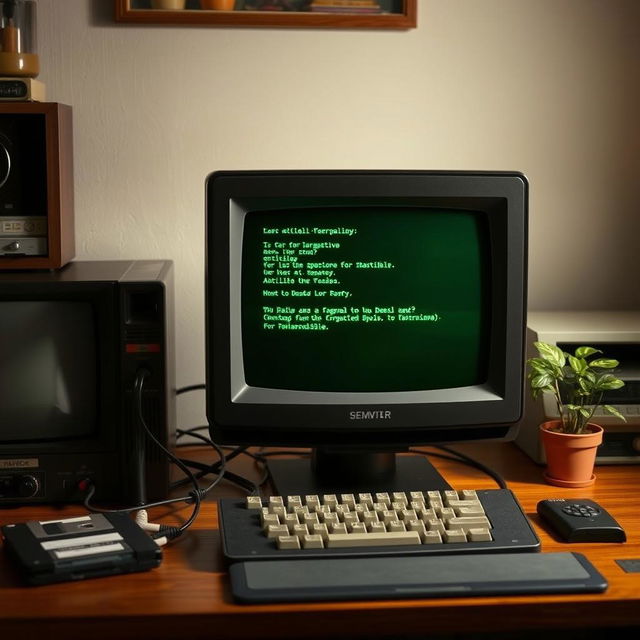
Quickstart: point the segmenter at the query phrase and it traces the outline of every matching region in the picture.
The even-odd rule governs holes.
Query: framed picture
[[[176,25],[208,25],[222,27],[288,27],[370,29],[408,29],[417,27],[417,0],[114,0],[116,21],[126,23]]]

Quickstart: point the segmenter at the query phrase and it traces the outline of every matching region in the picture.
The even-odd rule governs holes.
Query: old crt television
[[[219,443],[313,448],[311,459],[277,460],[269,466],[278,492],[336,489],[386,490],[434,486],[444,482],[421,456],[394,456],[411,445],[511,438],[522,410],[527,248],[527,180],[519,173],[400,171],[257,171],[212,173],[207,180],[206,322],[207,412],[212,438]]]
[[[175,432],[173,346],[173,266],[169,261],[78,261],[56,271],[0,272],[0,504],[82,501],[84,481],[89,480],[95,485],[95,499],[137,504],[140,500],[166,497],[169,483],[168,464],[163,453],[148,443],[139,420],[138,403],[147,426],[162,443],[170,444],[171,434]],[[139,393],[133,388],[136,377],[143,370],[149,372]]]

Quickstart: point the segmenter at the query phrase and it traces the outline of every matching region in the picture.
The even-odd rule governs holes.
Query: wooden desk
[[[618,559],[640,558],[640,514],[639,510],[640,466],[598,467],[596,485],[583,491],[555,488],[544,484],[540,469],[511,444],[458,447],[503,473],[536,528],[545,551],[578,550],[586,554],[611,585],[605,594],[522,597],[465,598],[257,606],[236,605],[232,600],[220,550],[215,499],[205,501],[200,516],[187,535],[165,548],[163,565],[149,572],[40,587],[22,587],[4,555],[0,553],[0,629],[4,638],[125,639],[273,638],[414,636],[481,633],[518,632],[514,637],[525,637],[524,630],[546,630],[591,629],[597,638],[605,628],[615,628],[618,639],[623,627],[640,626],[640,574],[626,574],[614,561]],[[552,537],[542,526],[534,510],[538,501],[547,497],[590,497],[605,506],[626,530],[629,542],[622,544],[567,545]],[[481,473],[456,463],[433,460],[454,488],[495,488],[494,482]],[[85,514],[79,505],[62,509],[42,506],[0,510],[0,524]],[[190,506],[174,511],[157,509],[150,519],[173,524],[189,516]],[[258,477],[250,461],[234,460],[230,468]],[[242,494],[226,482],[216,490],[216,496]]]

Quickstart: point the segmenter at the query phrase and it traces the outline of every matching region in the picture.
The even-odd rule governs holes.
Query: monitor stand
[[[397,456],[392,452],[371,452],[323,449],[314,449],[310,458],[285,459],[269,460],[267,464],[276,495],[302,495],[336,493],[344,493],[441,490],[452,489],[432,464],[422,455]]]

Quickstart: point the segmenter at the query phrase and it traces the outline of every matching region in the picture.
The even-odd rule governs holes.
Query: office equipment
[[[22,638],[55,637],[81,638],[96,632],[120,640],[140,640],[141,629],[155,640],[230,638],[281,640],[288,635],[298,638],[423,638],[426,634],[437,637],[543,637],[547,640],[574,637],[594,639],[611,636],[630,637],[640,625],[640,575],[623,571],[614,560],[640,558],[640,511],[637,507],[637,488],[640,481],[640,465],[602,465],[596,485],[588,492],[614,514],[627,533],[628,543],[622,544],[570,545],[551,535],[536,514],[536,503],[549,495],[549,487],[540,481],[540,468],[511,443],[458,445],[460,450],[487,464],[509,480],[524,510],[531,518],[545,553],[580,552],[598,569],[610,586],[605,592],[478,597],[414,598],[400,600],[303,602],[292,604],[265,604],[251,607],[233,602],[227,564],[221,550],[216,499],[234,497],[243,499],[244,491],[224,482],[212,490],[189,534],[165,552],[161,567],[149,572],[114,576],[100,581],[71,583],[26,590],[8,562],[0,562],[0,580],[3,586],[0,622],[3,633]],[[43,520],[85,515],[81,506],[30,505],[18,508],[7,506],[0,510],[0,525],[30,519]],[[493,488],[495,482],[481,473],[452,461],[434,457],[432,462],[454,487]],[[229,462],[229,469],[258,483],[263,473],[250,457],[241,455]],[[158,509],[150,519],[172,526],[182,523],[190,508]],[[208,462],[212,456],[200,446],[181,448],[182,455]],[[542,554],[518,554],[535,557]]]
[[[46,87],[44,83],[33,78],[0,77],[0,101],[33,101],[44,102],[46,98]]]
[[[139,420],[140,407],[152,434],[167,447],[175,430],[173,327],[173,266],[167,261],[72,262],[58,271],[0,273],[0,413],[0,504],[81,501],[88,480],[96,487],[96,500],[143,501],[145,489],[150,499],[167,497],[169,473],[167,458],[153,446],[145,446],[145,434]],[[138,373],[143,370],[150,372],[139,399],[133,387]]]
[[[0,270],[39,269],[57,269],[73,259],[75,253],[72,114],[71,107],[59,103],[19,102],[0,102]]]
[[[521,174],[409,171],[214,172],[207,180],[207,412],[213,440],[220,443],[315,447],[313,460],[280,460],[268,464],[279,494],[322,493],[335,486],[350,491],[384,491],[446,488],[446,482],[423,460],[408,462],[393,455],[411,444],[512,437],[522,409],[523,354],[527,240],[527,182]]]
[[[529,357],[537,355],[532,345],[535,340],[555,345],[572,354],[578,346],[590,346],[600,349],[609,357],[619,360],[620,364],[615,373],[626,385],[620,389],[605,393],[603,403],[615,406],[625,417],[626,423],[615,419],[601,411],[595,413],[594,421],[604,428],[603,442],[597,451],[596,464],[636,464],[640,462],[640,312],[628,311],[555,311],[551,312],[529,312],[528,317],[527,348]],[[546,394],[534,402],[528,392],[525,396],[525,409],[517,437],[516,442],[533,460],[541,464],[545,462],[544,452],[541,445],[538,428],[541,423],[558,417],[557,408],[552,398]]]
[[[345,495],[272,497],[262,505],[259,498],[249,497],[248,502],[239,500],[219,500],[219,519],[224,555],[231,560],[252,560],[282,558],[322,558],[360,556],[457,554],[517,551],[538,551],[541,544],[512,492],[502,489],[463,492],[447,491]]]
[[[267,561],[259,562],[240,562],[231,566],[230,573],[233,595],[240,603],[298,602],[309,601],[455,597],[536,594],[581,593],[595,593],[605,591],[608,585],[606,580],[582,554],[560,552],[536,554],[480,554],[472,556],[436,557],[398,557]]]
[[[148,570],[158,566],[162,558],[162,551],[151,538],[147,535],[125,514],[94,514],[80,517],[43,521],[33,521],[2,526],[2,533],[5,550],[29,584],[37,585],[107,576]]]
[[[626,534],[615,519],[599,504],[592,500],[586,499],[547,499],[539,502],[537,506],[537,512],[565,542],[616,542],[621,543],[626,541]]]

